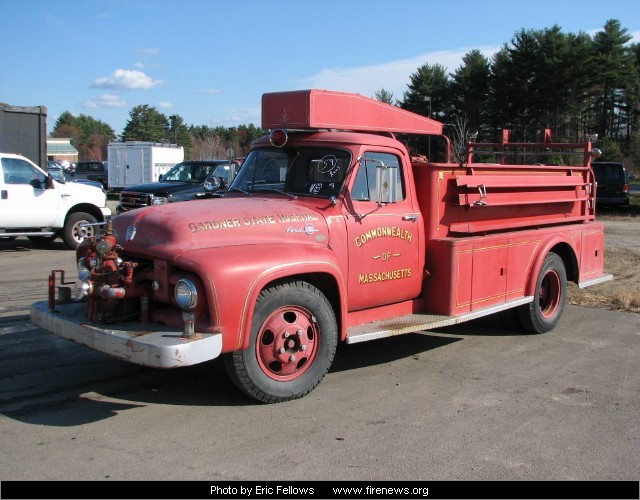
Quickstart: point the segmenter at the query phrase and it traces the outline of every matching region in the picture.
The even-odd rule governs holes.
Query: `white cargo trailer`
[[[113,190],[120,190],[128,186],[158,181],[159,177],[166,172],[176,164],[184,161],[184,150],[182,146],[171,144],[137,141],[129,141],[127,142],[113,142],[108,144],[108,172],[109,188]]]

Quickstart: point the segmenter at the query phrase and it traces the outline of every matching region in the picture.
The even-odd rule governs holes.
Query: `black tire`
[[[36,245],[46,245],[52,243],[57,237],[57,235],[54,235],[50,236],[28,236],[28,239]]]
[[[262,403],[274,403],[301,398],[313,390],[325,376],[333,361],[337,346],[338,330],[334,312],[328,300],[318,289],[308,283],[300,281],[288,281],[265,289],[259,294],[252,322],[249,345],[246,350],[232,352],[225,356],[225,366],[232,381],[246,394]]]
[[[80,227],[85,224],[97,224],[97,219],[88,213],[78,212],[69,215],[65,223],[63,231],[63,240],[67,248],[76,249],[85,237],[90,237],[96,235],[98,230],[97,226],[92,226]]]
[[[536,282],[536,289],[533,302],[517,307],[520,324],[528,331],[534,333],[545,333],[554,329],[561,317],[566,302],[567,288],[566,270],[563,261],[557,254],[550,252],[545,258]]]

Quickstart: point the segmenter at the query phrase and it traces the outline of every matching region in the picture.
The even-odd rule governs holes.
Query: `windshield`
[[[326,198],[339,195],[348,168],[351,162],[351,155],[349,151],[331,148],[300,148],[262,148],[251,151],[244,162],[239,174],[231,185],[230,190],[239,190],[245,192],[270,191],[274,190],[288,193]]]
[[[59,182],[66,182],[69,180],[66,176],[61,169],[49,168],[48,172],[54,180],[55,180]]]
[[[217,165],[210,163],[193,163],[185,162],[176,165],[160,178],[162,182],[182,182],[200,184],[204,182]]]

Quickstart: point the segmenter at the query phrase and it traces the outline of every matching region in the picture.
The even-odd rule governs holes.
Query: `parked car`
[[[147,206],[219,196],[226,191],[227,187],[235,177],[241,165],[240,160],[205,160],[203,161],[187,161],[177,164],[156,182],[126,187],[120,194],[120,202],[115,211],[120,213]]]
[[[98,181],[89,180],[85,179],[72,179],[62,166],[53,161],[48,161],[48,167],[47,172],[52,176],[54,180],[61,183],[72,182],[89,185],[92,186],[97,187],[103,191],[105,191],[102,183]]]
[[[84,161],[76,163],[75,172],[75,177],[78,179],[85,179],[100,182],[106,191],[108,188],[108,167],[107,162],[101,161]]]
[[[76,249],[85,238],[99,234],[102,227],[112,215],[104,191],[93,186],[72,182],[58,182],[49,174],[24,156],[7,153],[0,153],[0,191],[2,195],[0,206],[0,234],[1,238],[26,237],[38,244],[49,243],[60,237],[68,248]]]
[[[629,189],[627,173],[624,164],[620,162],[593,162],[592,165],[596,179],[597,185],[596,202],[598,206],[619,207],[627,210],[629,206]]]

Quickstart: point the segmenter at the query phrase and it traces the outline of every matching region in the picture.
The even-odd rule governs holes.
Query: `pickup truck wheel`
[[[63,233],[63,240],[66,246],[72,249],[76,249],[85,237],[90,237],[96,235],[96,226],[81,227],[85,224],[97,224],[97,219],[88,213],[78,212],[77,213],[70,214],[65,223]]]
[[[567,289],[566,271],[562,259],[556,254],[552,252],[546,256],[536,282],[536,289],[533,302],[519,307],[518,314],[520,322],[525,329],[534,333],[544,333],[553,329],[559,321],[566,301]]]
[[[291,281],[270,287],[262,291],[257,301],[252,324],[249,345],[246,350],[234,352],[225,357],[226,368],[233,382],[246,394],[264,403],[272,403],[296,399],[305,396],[318,385],[330,368],[336,351],[338,333],[334,311],[325,296],[316,288],[305,282]]]

